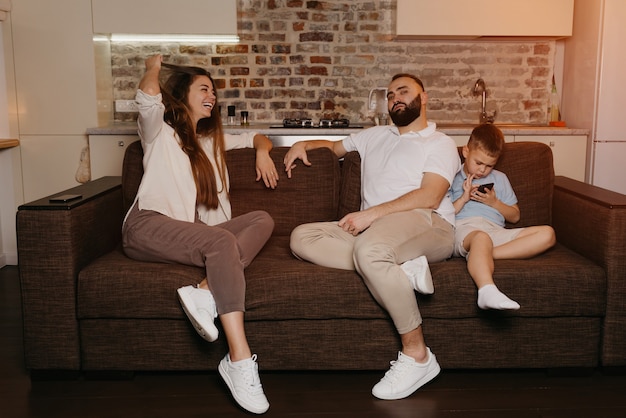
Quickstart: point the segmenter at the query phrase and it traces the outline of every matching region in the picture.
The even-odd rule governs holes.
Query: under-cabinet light
[[[181,34],[111,34],[110,36],[102,35],[94,35],[93,39],[96,41],[109,40],[112,42],[177,42],[198,43],[238,43],[240,38],[236,35],[203,35]]]

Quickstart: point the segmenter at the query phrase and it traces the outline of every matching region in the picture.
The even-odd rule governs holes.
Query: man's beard
[[[402,127],[407,126],[420,117],[421,111],[421,95],[418,95],[416,98],[403,108],[398,109],[390,111],[390,117],[396,126]]]

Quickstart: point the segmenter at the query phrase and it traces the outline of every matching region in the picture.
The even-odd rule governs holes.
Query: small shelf
[[[15,139],[0,139],[0,149],[6,149],[15,147],[19,146],[19,140]]]

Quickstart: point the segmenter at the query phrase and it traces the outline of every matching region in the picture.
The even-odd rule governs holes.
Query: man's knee
[[[299,225],[293,229],[290,235],[290,249],[299,259],[304,247],[303,242],[305,238],[303,237],[307,236],[307,232],[306,224],[302,224],[304,225]]]
[[[354,262],[357,272],[365,277],[374,276],[370,273],[377,268],[376,264],[383,262],[394,262],[393,251],[389,244],[378,242],[371,242],[370,240],[362,239],[357,239],[355,243],[353,255]]]

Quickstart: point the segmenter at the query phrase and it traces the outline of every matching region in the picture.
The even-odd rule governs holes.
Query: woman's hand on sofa
[[[278,171],[273,161],[268,152],[264,151],[257,151],[256,162],[256,182],[262,179],[266,187],[269,188],[275,189],[277,185],[279,178]]]

